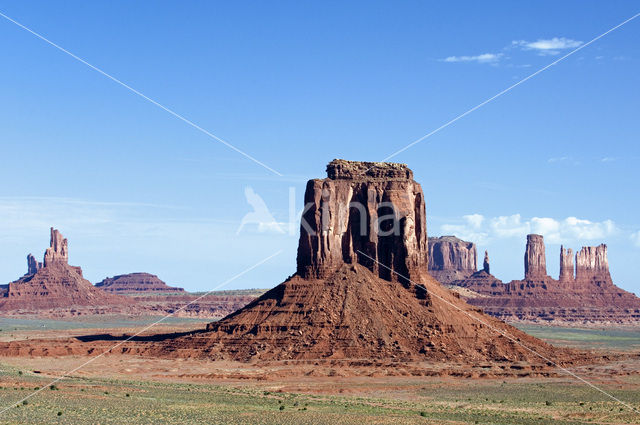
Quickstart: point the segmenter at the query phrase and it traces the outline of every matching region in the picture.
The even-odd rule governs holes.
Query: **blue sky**
[[[90,281],[135,270],[155,273],[168,282],[194,290],[209,289],[281,249],[282,254],[230,284],[229,288],[273,286],[294,272],[297,234],[279,233],[269,226],[248,225],[237,235],[240,220],[251,208],[244,197],[247,186],[262,197],[278,222],[288,222],[290,192],[301,209],[305,180],[324,176],[325,165],[333,158],[378,161],[637,13],[637,3],[581,1],[553,2],[367,2],[303,4],[299,2],[36,2],[0,1],[0,11],[281,172],[282,178],[256,164],[1,17],[0,44],[2,55],[0,117],[0,282],[7,283],[26,272],[26,253],[41,255],[48,242],[48,227],[57,226],[69,240],[71,264],[81,265]],[[429,235],[456,233],[489,250],[494,274],[507,281],[523,275],[524,234],[534,231],[546,234],[549,274],[558,275],[559,243],[575,248],[607,242],[614,281],[623,288],[639,293],[640,220],[637,180],[639,119],[640,17],[392,159],[409,164],[426,193]]]

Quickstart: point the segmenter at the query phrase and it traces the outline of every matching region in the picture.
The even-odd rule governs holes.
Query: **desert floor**
[[[10,406],[38,390],[38,394],[0,414],[0,424],[58,423],[63,424],[208,424],[215,423],[248,424],[413,424],[467,424],[580,424],[584,423],[617,424],[640,423],[640,416],[602,393],[560,372],[554,377],[529,376],[492,378],[421,377],[411,376],[411,368],[404,374],[393,371],[394,376],[385,376],[384,368],[345,372],[338,363],[326,364],[249,364],[182,359],[158,359],[108,353],[50,386],[51,381],[90,360],[85,356],[43,357],[0,357],[0,409]],[[55,338],[105,333],[133,333],[154,319],[110,318],[69,321],[0,318],[0,341]],[[614,352],[640,352],[640,328],[597,329],[562,328],[528,325],[523,329],[556,344]],[[640,410],[640,359],[636,356],[630,360],[592,367],[575,368],[571,371],[635,408]],[[179,319],[154,327],[153,332],[173,332],[202,328],[203,322]],[[424,365],[435,370],[440,365]],[[293,370],[305,373],[289,374]]]

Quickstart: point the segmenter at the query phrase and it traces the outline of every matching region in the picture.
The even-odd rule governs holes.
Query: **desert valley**
[[[280,2],[10,0],[0,3],[0,159],[0,425],[196,425],[200,424],[287,425],[431,424],[436,425],[640,425],[640,197],[638,191],[640,80],[640,13],[637,1],[422,1]]]
[[[0,361],[4,364],[2,400],[17,402],[5,416],[9,422],[38,417],[43,423],[64,417],[65,423],[77,423],[96,409],[109,409],[101,423],[118,423],[133,402],[149,405],[149,423],[159,418],[174,423],[194,423],[201,414],[236,423],[337,422],[417,423],[465,422],[490,423],[604,422],[632,423],[640,380],[639,297],[616,287],[611,280],[605,245],[583,248],[577,253],[575,272],[571,251],[561,250],[562,267],[558,281],[546,275],[544,238],[536,234],[527,237],[524,280],[503,283],[491,274],[488,253],[478,271],[476,245],[451,236],[428,238],[424,193],[405,164],[333,161],[327,167],[327,178],[309,180],[304,200],[309,203],[301,219],[296,273],[269,291],[251,290],[191,294],[146,272],[109,277],[94,285],[84,279],[81,267],[68,265],[70,245],[58,230],[50,229],[50,245],[40,263],[29,253],[26,275],[2,287]],[[202,398],[214,400],[205,407],[187,408],[186,404]],[[582,378],[605,389],[606,395],[583,385]],[[520,388],[517,393],[495,395],[504,386]],[[620,408],[616,398],[624,399],[630,408]],[[36,390],[33,401],[21,399]],[[462,390],[472,398],[455,395]],[[493,394],[479,401],[480,394]]]

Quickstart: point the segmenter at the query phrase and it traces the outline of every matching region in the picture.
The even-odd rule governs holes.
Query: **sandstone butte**
[[[183,288],[169,286],[155,275],[147,273],[129,273],[131,274],[118,275],[110,278],[106,278],[100,282],[96,283],[96,287],[106,292],[119,293],[144,293],[149,292],[154,293],[185,292]]]
[[[46,249],[42,263],[36,261],[33,255],[29,254],[27,258],[27,274],[21,278],[0,288],[0,311],[16,310],[25,311],[48,309],[74,309],[78,307],[91,307],[96,313],[115,306],[129,305],[132,301],[124,297],[108,294],[96,288],[87,280],[83,278],[81,267],[72,266],[68,265],[68,243],[58,230],[50,228],[50,247]]]
[[[509,321],[562,322],[585,323],[638,323],[640,319],[640,298],[616,286],[613,282],[610,274],[606,245],[583,247],[575,254],[575,263],[572,249],[560,248],[560,270],[558,280],[547,275],[545,246],[543,236],[532,234],[527,236],[524,260],[525,278],[505,283],[490,274],[487,253],[485,269],[469,274],[469,268],[462,266],[468,257],[475,254],[475,245],[452,237],[446,237],[453,240],[452,258],[445,263],[429,264],[433,274],[440,273],[442,268],[448,269],[448,274],[438,275],[442,283],[464,288],[462,292],[468,303],[480,307],[488,314]],[[430,258],[439,258],[441,249],[437,242],[442,238],[430,238]],[[466,276],[458,279],[455,272]],[[474,248],[464,249],[472,244]]]
[[[356,162],[335,160],[327,165],[327,178],[309,180],[304,198],[307,205],[301,226],[295,274],[243,308],[208,326],[206,331],[170,339],[137,350],[146,354],[252,361],[334,359],[372,359],[406,361],[450,361],[469,364],[488,362],[525,362],[538,365],[546,363],[523,345],[559,362],[570,361],[573,352],[556,348],[482,312],[445,288],[428,273],[429,260],[425,202],[421,186],[413,180],[413,172],[403,164]],[[395,217],[377,227],[377,218],[390,215],[388,202],[393,202]],[[390,235],[386,232],[391,225],[398,225],[399,232]]]

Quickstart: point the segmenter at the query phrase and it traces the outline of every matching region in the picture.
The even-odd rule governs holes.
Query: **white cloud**
[[[525,220],[518,214],[494,217],[488,219],[478,214],[462,216],[462,224],[446,224],[441,227],[442,234],[453,234],[463,239],[479,243],[484,243],[490,239],[511,238],[522,238],[529,233],[542,234],[549,243],[563,243],[571,241],[590,240],[601,240],[616,233],[617,228],[612,220],[605,220],[600,223],[574,217],[568,217],[562,220],[546,217],[535,217]],[[640,246],[640,231],[633,236]]]
[[[579,41],[562,37],[555,37],[550,39],[539,39],[536,41],[531,42],[523,40],[513,41],[511,45],[520,47],[524,50],[533,50],[543,55],[557,55],[563,50],[576,48],[583,44]]]
[[[479,214],[470,214],[472,215],[467,215],[463,216],[463,219],[472,226],[478,230],[481,226],[484,220],[484,216],[483,216]]]
[[[463,224],[446,224],[440,227],[442,234],[449,235],[454,235],[460,238],[480,243],[484,243],[488,237],[488,233],[481,230],[482,224],[484,221],[484,216],[477,214],[473,214],[469,215],[462,216]]]
[[[533,233],[545,235],[560,233],[561,223],[553,218],[543,218],[535,217],[531,219],[531,228]]]
[[[503,55],[501,52],[496,54],[492,53],[485,53],[480,55],[470,56],[450,56],[440,61],[452,63],[459,62],[466,62],[489,63],[494,63],[498,62]]]
[[[511,237],[519,237],[528,234],[530,231],[530,224],[526,222],[522,222],[520,214],[515,214],[510,216],[503,216],[492,218],[490,221],[490,227],[492,235],[500,238]]]
[[[640,231],[638,231],[632,234],[631,235],[631,239],[637,247],[640,247]]]

